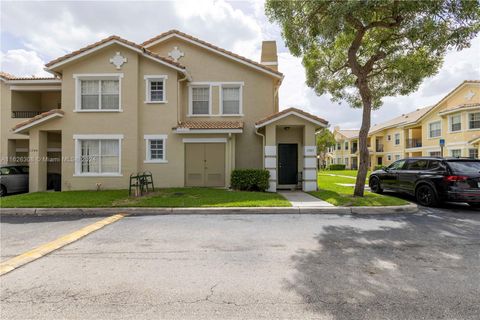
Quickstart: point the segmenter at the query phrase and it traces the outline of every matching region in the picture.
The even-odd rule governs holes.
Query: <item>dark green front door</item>
[[[283,185],[290,185],[297,184],[297,178],[298,156],[298,144],[278,144],[278,184]]]

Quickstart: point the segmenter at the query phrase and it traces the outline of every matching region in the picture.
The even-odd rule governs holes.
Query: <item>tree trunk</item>
[[[354,196],[364,197],[364,191],[365,183],[369,165],[368,134],[370,128],[371,120],[371,113],[372,105],[370,91],[366,79],[362,80],[359,79],[357,82],[357,86],[361,95],[362,99],[363,106],[362,121],[361,127],[359,133],[359,155],[360,161],[357,176],[354,192]]]

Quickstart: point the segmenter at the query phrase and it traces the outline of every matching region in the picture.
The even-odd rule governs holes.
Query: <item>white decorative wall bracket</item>
[[[169,56],[176,62],[178,62],[179,59],[184,56],[184,52],[180,51],[176,45],[173,50],[168,53]]]
[[[123,57],[120,53],[121,52],[116,52],[116,54],[110,59],[110,63],[111,63],[115,66],[117,70],[121,69],[121,66],[125,63],[127,62],[127,58]]]

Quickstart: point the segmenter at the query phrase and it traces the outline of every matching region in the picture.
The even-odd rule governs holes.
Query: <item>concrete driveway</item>
[[[51,254],[0,277],[1,315],[3,319],[328,319],[477,319],[480,312],[480,212],[461,207],[443,209],[424,209],[416,215],[373,215],[369,216],[299,215],[145,216],[127,217]],[[27,230],[48,226],[52,230],[70,232],[72,223],[79,227],[94,222],[87,219],[63,220],[59,218],[43,222],[27,218],[3,218],[0,225],[2,243],[10,243],[23,228]],[[46,236],[39,236],[38,243],[42,244]],[[34,234],[26,232],[27,237],[35,238]]]

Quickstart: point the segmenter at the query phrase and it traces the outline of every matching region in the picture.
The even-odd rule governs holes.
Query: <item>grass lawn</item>
[[[328,176],[320,173],[318,179],[319,191],[311,192],[309,193],[316,197],[326,201],[336,206],[379,206],[402,205],[409,204],[405,200],[386,195],[381,195],[365,191],[364,197],[353,197],[353,193],[354,187],[337,185],[337,183],[354,184],[355,180],[348,178]]]
[[[81,191],[47,192],[40,192],[8,196],[0,199],[0,207],[9,208],[66,208],[109,207],[259,207],[263,206],[268,207],[287,207],[291,204],[281,196],[274,193],[253,192],[231,191],[223,189],[203,188],[170,188],[166,189],[159,189],[154,193],[138,198],[129,198],[127,190]]]
[[[318,172],[322,174],[332,174],[348,176],[356,177],[357,175],[357,170],[322,170]],[[367,177],[370,175],[371,171],[368,171],[367,173]]]

